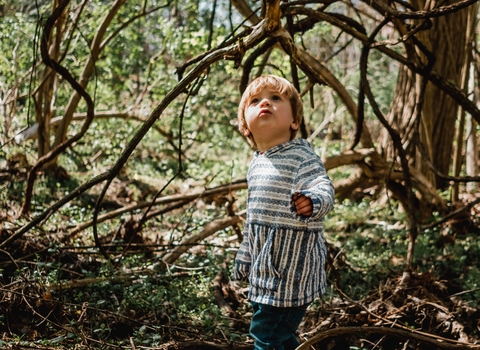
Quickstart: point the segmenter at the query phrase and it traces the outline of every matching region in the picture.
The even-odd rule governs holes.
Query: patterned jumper
[[[319,157],[314,152],[307,141],[303,139],[296,139],[272,148],[262,154],[256,151],[250,165],[247,176],[248,186],[247,217],[243,232],[244,238],[236,257],[233,280],[250,280],[249,301],[279,307],[293,307],[305,305],[324,293],[326,284],[325,270],[326,248],[324,241],[323,228],[324,216],[332,209],[334,201],[334,188]],[[309,217],[297,215],[291,197],[295,192],[311,198],[313,205],[313,214]]]

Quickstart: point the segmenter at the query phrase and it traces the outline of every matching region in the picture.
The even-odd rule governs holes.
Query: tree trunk
[[[54,115],[55,111],[54,104],[54,90],[57,79],[57,75],[50,67],[46,66],[43,72],[42,79],[39,87],[34,94],[33,97],[35,104],[36,119],[38,127],[38,158],[42,157],[50,151],[50,121]],[[61,15],[55,25],[55,30],[52,31],[50,36],[48,39],[49,55],[57,62],[60,52],[60,45],[64,30],[64,26],[66,15]],[[58,0],[52,0],[52,12],[58,7]],[[68,10],[68,6],[64,13],[65,14]]]
[[[473,48],[472,45],[474,38],[476,19],[476,14],[471,11],[467,12],[466,39],[466,43],[465,47],[466,57],[462,68],[461,79],[461,87],[465,92],[466,95],[468,95],[470,72],[471,71],[470,67],[472,59],[471,53]],[[462,168],[462,161],[464,158],[465,133],[466,123],[467,123],[465,110],[459,106],[458,113],[459,122],[453,168],[453,176],[459,176]],[[459,202],[460,185],[459,183],[454,183],[452,190],[452,202]],[[478,7],[476,6],[472,6],[473,8]]]
[[[479,126],[475,119],[468,115],[467,114],[466,129],[466,136],[467,140],[465,160],[466,166],[466,172],[468,176],[477,176],[479,173],[479,169],[480,155],[478,145],[478,132]],[[473,102],[478,106],[480,106],[480,88],[478,83],[480,80],[480,74],[479,67],[475,67],[475,64],[479,62],[478,48],[475,40],[472,40],[472,55],[474,55],[471,59],[473,63],[470,74],[469,87],[469,92],[473,92]],[[478,189],[478,183],[474,182],[466,183],[466,190],[470,193],[475,193]],[[474,35],[479,22],[478,16],[474,16],[472,26]],[[478,1],[477,3],[473,5],[472,14],[477,14],[479,9]]]
[[[470,12],[476,16],[475,7],[471,6],[458,12],[432,19],[432,28],[418,33],[417,38],[433,55],[436,59],[432,70],[461,87],[462,68],[468,57],[466,50],[468,26],[467,21]],[[420,139],[424,146],[436,169],[444,174],[448,174],[451,167],[456,118],[459,105],[449,96],[429,82],[426,87],[419,131]],[[435,188],[444,188],[449,184],[432,172],[428,165],[416,152],[413,142],[413,135],[414,119],[420,91],[420,85],[418,77],[405,67],[401,67],[393,107],[389,115],[389,121],[402,133],[404,146],[408,150],[412,165],[427,177]],[[430,2],[423,0],[411,0],[416,9],[425,10],[440,6],[455,3],[450,0],[440,3],[435,0]],[[382,144],[384,153],[392,157],[392,143],[384,136]],[[426,56],[417,49],[417,53],[426,64]]]
[[[480,153],[478,146],[478,135],[477,135],[479,127],[477,122],[469,115],[467,115],[466,128],[467,145],[466,148],[466,172],[468,176],[477,176],[479,172]],[[471,79],[471,89],[474,93],[474,102],[480,107],[480,90],[479,85],[474,83],[480,81],[480,77],[477,72]],[[466,188],[467,192],[471,193],[475,193],[478,189],[478,184],[475,182],[470,182],[466,184]]]
[[[80,86],[85,89],[95,69],[95,64],[103,47],[104,36],[111,22],[121,7],[127,0],[116,0],[111,6],[103,21],[101,23],[97,31],[90,48],[92,50],[89,58],[85,64],[79,80]],[[56,132],[53,148],[59,146],[66,138],[67,130],[71,122],[75,111],[81,98],[79,94],[75,91],[71,96],[65,109],[64,120],[59,126]],[[52,166],[56,165],[56,158],[51,162],[46,166]]]

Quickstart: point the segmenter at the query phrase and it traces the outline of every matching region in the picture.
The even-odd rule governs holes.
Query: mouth
[[[259,114],[259,116],[263,116],[272,114],[269,110],[265,109],[266,110],[261,110]]]

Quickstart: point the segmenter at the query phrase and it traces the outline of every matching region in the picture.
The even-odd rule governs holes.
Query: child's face
[[[294,120],[291,103],[288,97],[271,88],[267,87],[252,96],[247,102],[245,113],[245,119],[248,129],[245,133],[245,136],[252,134],[259,150],[264,151],[279,144],[290,141],[292,130],[297,130],[299,126]]]

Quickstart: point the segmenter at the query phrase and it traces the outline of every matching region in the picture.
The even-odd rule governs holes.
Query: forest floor
[[[192,313],[211,313],[201,322],[176,302],[183,302],[188,309],[188,292],[179,298],[171,297],[160,298],[156,307],[147,312],[138,302],[138,308],[117,298],[129,298],[118,289],[129,288],[145,289],[138,297],[148,299],[146,284],[161,294],[181,295],[183,291],[175,290],[179,279],[186,285],[195,285],[201,276],[197,272],[185,271],[162,275],[150,269],[127,271],[123,268],[109,277],[87,277],[85,273],[77,272],[79,267],[92,273],[99,272],[102,263],[95,259],[61,250],[55,257],[48,253],[48,247],[21,240],[16,243],[17,249],[22,249],[23,256],[15,258],[17,251],[12,252],[10,262],[2,258],[3,278],[0,306],[2,313],[0,325],[2,348],[9,349],[35,348],[42,349],[78,348],[197,349],[252,349],[251,339],[245,338],[251,313],[246,297],[247,290],[245,286],[233,288],[224,269],[220,268],[217,276],[211,280],[210,295],[189,295],[194,299],[212,302]],[[361,299],[353,300],[344,293],[335,282],[340,269],[349,270],[347,263],[340,267],[336,261],[331,267],[329,275],[332,285],[329,293],[310,307],[299,330],[299,339],[313,343],[305,349],[469,349],[480,348],[479,344],[480,310],[461,297],[475,291],[462,290],[445,280],[438,280],[430,273],[415,273],[407,278],[393,274],[376,289],[370,291]],[[42,260],[63,275],[69,273],[71,277],[63,276],[63,285],[44,285],[28,265],[43,269]],[[331,247],[330,258],[340,253]],[[174,286],[168,293],[159,291]],[[107,296],[115,301],[105,301]],[[219,325],[217,332],[212,329]]]
[[[0,349],[253,349],[253,344],[248,332],[251,309],[247,299],[247,286],[232,284],[229,279],[235,254],[239,244],[238,232],[230,228],[212,231],[207,235],[199,228],[220,221],[218,207],[223,207],[217,197],[194,205],[192,214],[209,205],[216,214],[199,223],[192,219],[181,234],[190,236],[175,240],[153,234],[154,222],[138,230],[139,215],[130,215],[117,222],[117,226],[107,227],[100,241],[111,260],[107,260],[91,240],[91,231],[80,231],[74,235],[66,235],[72,227],[62,222],[75,211],[72,207],[20,237],[0,251]],[[403,272],[403,256],[407,240],[404,226],[396,216],[386,221],[383,209],[373,210],[373,203],[339,203],[330,221],[326,223],[328,252],[327,270],[328,288],[324,296],[310,306],[299,330],[299,338],[304,344],[301,349],[357,350],[376,349],[400,350],[413,349],[480,349],[479,258],[478,227],[460,233],[442,234],[435,230],[423,234],[418,243],[417,269],[409,274]],[[18,218],[21,198],[16,191],[9,191],[7,206],[0,216],[0,242],[4,241],[30,218]],[[121,189],[129,187],[120,181],[106,200],[110,203],[118,203]],[[165,257],[178,251],[178,259],[166,267],[162,262]],[[185,215],[184,209],[177,209],[172,214]],[[3,188],[13,188],[11,183],[5,182]],[[164,218],[157,223],[168,221]]]

